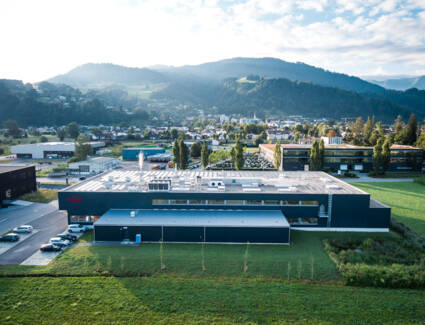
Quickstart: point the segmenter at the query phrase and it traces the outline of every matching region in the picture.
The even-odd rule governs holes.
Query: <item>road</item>
[[[0,255],[0,265],[17,265],[21,263],[38,251],[41,244],[47,243],[49,239],[57,234],[65,231],[68,225],[67,222],[66,212],[56,210],[29,222],[35,229],[39,229],[39,231],[30,237],[10,249],[4,253]]]
[[[28,206],[23,206],[0,209],[0,235],[12,229],[17,226],[30,223],[34,220],[39,218],[47,214],[58,210],[58,204],[57,199],[47,204],[35,203]]]

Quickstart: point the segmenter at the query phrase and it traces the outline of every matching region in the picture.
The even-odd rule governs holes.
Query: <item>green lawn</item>
[[[0,279],[0,324],[237,324],[268,324],[272,323],[287,324],[305,324],[310,323],[333,324],[405,324],[422,323],[425,318],[425,291],[415,290],[393,290],[345,287],[337,285],[329,285],[298,283],[269,282],[237,279],[232,280],[167,278],[120,278],[108,277],[70,278],[16,278]]]
[[[86,275],[111,274],[121,276],[135,275],[158,276],[166,275],[190,277],[250,278],[286,280],[340,281],[340,277],[334,264],[323,249],[322,240],[326,238],[344,238],[363,239],[372,235],[368,233],[316,233],[296,231],[291,231],[291,246],[275,245],[248,245],[248,254],[246,245],[205,245],[202,253],[202,245],[196,244],[162,244],[162,262],[165,267],[161,269],[160,244],[143,244],[139,246],[109,246],[103,245],[74,247],[61,254],[47,266],[28,267],[18,266],[0,266],[0,275],[20,273],[38,274],[43,273],[62,275]],[[93,239],[89,233],[83,236],[79,242],[87,242]],[[392,233],[378,233],[373,236],[380,237],[396,236]]]
[[[409,182],[372,182],[368,183],[353,183],[351,184],[371,194],[372,197],[392,207],[392,216],[405,224],[417,232],[425,236],[425,186],[417,183]]]

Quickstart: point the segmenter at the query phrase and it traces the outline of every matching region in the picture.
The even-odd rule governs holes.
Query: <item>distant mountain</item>
[[[206,79],[222,80],[228,78],[238,78],[250,75],[257,75],[268,78],[283,78],[295,81],[309,82],[324,86],[334,87],[357,92],[383,92],[383,88],[354,76],[349,76],[345,74],[336,73],[302,63],[292,63],[274,58],[233,58],[215,62],[211,62],[198,65],[190,65],[179,67],[160,67],[156,69],[163,73],[169,73],[180,76],[185,75],[190,75]]]
[[[370,82],[377,84],[388,89],[401,90],[406,90],[411,88],[415,88],[423,90],[425,90],[425,76],[417,76],[419,77],[401,78],[396,78],[381,80],[375,80],[371,79]]]
[[[75,68],[67,73],[62,75],[59,75],[48,80],[50,82],[55,83],[66,84],[75,87],[82,87],[93,88],[114,85],[123,85],[127,86],[138,85],[146,83],[157,83],[166,82],[167,80],[166,76],[159,72],[148,68],[132,68],[106,63],[101,63],[97,64],[93,63],[88,63]]]
[[[217,107],[219,112],[226,113],[240,113],[246,116],[255,112],[271,117],[275,117],[287,115],[302,115],[308,117],[318,117],[337,118],[361,116],[365,117],[375,115],[377,119],[389,122],[394,120],[399,113],[407,119],[410,114],[411,110],[386,99],[376,98],[336,88],[320,86],[312,83],[296,82],[281,78],[277,79],[269,79],[261,78],[257,81],[243,79],[229,78],[218,84],[204,82],[192,83],[174,83],[153,95],[157,99],[166,99],[181,103],[190,103],[207,107]],[[419,116],[424,116],[424,110],[416,111]],[[422,97],[425,101],[425,93]]]

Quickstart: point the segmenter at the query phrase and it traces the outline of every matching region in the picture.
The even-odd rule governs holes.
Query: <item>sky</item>
[[[425,75],[425,0],[235,0],[145,0],[0,0],[0,78],[19,79],[28,82],[41,81],[59,74],[65,73],[79,65],[91,62],[107,62],[133,67],[145,67],[158,64],[178,66],[189,64],[197,64],[235,57],[274,57],[291,62],[302,62],[329,70],[358,76],[373,75]]]

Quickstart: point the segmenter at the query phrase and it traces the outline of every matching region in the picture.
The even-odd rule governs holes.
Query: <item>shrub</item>
[[[418,177],[414,179],[414,182],[425,186],[425,176],[420,176],[422,177]]]

